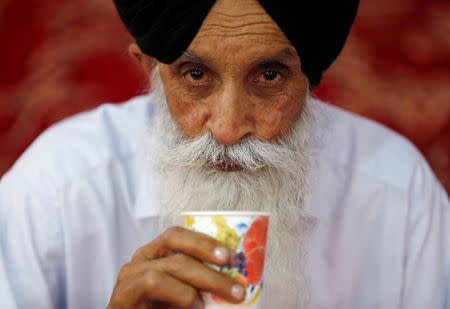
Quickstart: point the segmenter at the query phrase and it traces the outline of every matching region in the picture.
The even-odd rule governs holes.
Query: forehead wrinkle
[[[270,17],[267,13],[258,13],[256,14],[249,13],[245,14],[237,15],[230,17],[228,17],[233,15],[222,15],[214,14],[208,17],[203,24],[199,30],[199,32],[203,31],[207,31],[212,28],[216,27],[224,29],[242,29],[254,27],[266,27],[269,29],[275,29],[281,31],[278,26]]]
[[[284,39],[280,37],[280,33],[275,31],[271,32],[266,31],[256,32],[252,32],[244,31],[246,32],[238,33],[205,33],[198,34],[198,38],[211,38],[213,37],[232,38],[250,36],[254,37],[255,40],[257,36],[258,37],[269,40],[269,37],[271,37],[270,41],[272,41],[276,40],[282,43],[287,42],[287,39]]]
[[[285,37],[282,31],[260,4],[257,0],[218,0],[209,13],[199,30],[196,36],[201,36],[206,35],[215,37],[219,36],[228,37],[239,37],[245,34],[252,35],[274,35]]]
[[[271,20],[262,21],[260,20],[256,21],[240,20],[233,23],[218,23],[217,21],[213,23],[205,23],[201,28],[197,34],[196,38],[221,37],[227,37],[229,38],[246,36],[250,37],[255,36],[261,36],[269,38],[272,40],[287,41],[286,37],[279,27]]]
[[[283,32],[275,22],[259,3],[257,0],[218,0],[215,5],[209,13],[190,45],[188,50],[198,55],[204,60],[214,60],[220,54],[220,59],[234,57],[235,59],[248,57],[247,62],[262,50],[269,57],[274,48],[291,46],[290,42]]]
[[[203,31],[207,31],[210,28],[218,27],[222,28],[231,29],[236,29],[247,26],[252,27],[250,26],[259,25],[264,25],[264,24],[272,26],[275,30],[276,29],[271,21],[266,21],[264,22],[259,21],[255,22],[244,22],[240,24],[232,25],[227,25],[216,23],[211,23],[204,25],[203,30]]]

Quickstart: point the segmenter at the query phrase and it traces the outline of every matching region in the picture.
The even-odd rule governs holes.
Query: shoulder
[[[312,265],[318,263],[316,267],[328,268],[331,273],[341,274],[340,278],[358,281],[360,295],[372,295],[374,284],[381,283],[380,293],[392,296],[382,300],[386,302],[401,301],[409,307],[425,307],[442,302],[446,297],[450,264],[450,203],[447,195],[425,159],[414,145],[405,138],[382,125],[328,104],[316,100],[312,103],[317,110],[314,127],[317,152],[316,169],[312,171],[314,178],[306,211],[313,216],[315,228],[311,234]],[[333,257],[324,263],[320,260],[324,254]],[[324,282],[332,282],[329,277],[325,277]],[[352,267],[348,267],[350,259]]]
[[[50,184],[53,188],[67,184],[77,179],[85,177],[97,170],[118,161],[129,160],[134,156],[145,137],[146,129],[150,122],[153,114],[153,107],[151,95],[146,95],[133,98],[127,102],[120,104],[104,104],[93,110],[73,116],[55,124],[43,132],[22,155],[4,176],[2,182],[10,178],[16,179],[31,188],[46,190]]]
[[[429,165],[416,146],[403,136],[379,123],[315,99],[313,104],[317,110],[318,118],[316,125],[321,127],[314,130],[323,132],[317,139],[319,143],[320,152],[323,159],[334,165],[374,182],[381,183],[403,191],[408,189],[411,185],[413,180],[419,176],[424,177],[433,184],[440,186]]]
[[[317,146],[317,161],[313,175],[311,200],[309,208],[314,215],[336,228],[345,230],[349,226],[360,226],[360,235],[365,240],[363,230],[367,231],[367,241],[376,239],[389,246],[393,244],[402,249],[408,236],[414,233],[425,233],[428,227],[433,227],[435,237],[444,237],[442,231],[449,229],[450,215],[450,203],[447,193],[418,149],[407,139],[378,123],[327,104],[316,101],[317,116],[313,132],[321,132],[315,138]],[[347,236],[352,238],[352,231]],[[399,252],[399,257],[405,252]]]

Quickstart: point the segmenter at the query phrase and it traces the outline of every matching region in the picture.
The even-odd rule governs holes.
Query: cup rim
[[[183,216],[211,216],[215,215],[232,216],[251,216],[255,215],[262,216],[266,216],[270,217],[271,213],[267,211],[222,211],[218,210],[220,211],[182,211],[181,214]]]

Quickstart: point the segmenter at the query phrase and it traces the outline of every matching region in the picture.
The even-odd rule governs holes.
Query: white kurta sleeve
[[[438,182],[427,165],[424,162],[422,166],[417,167],[410,187],[409,198],[408,223],[406,234],[406,254],[404,262],[405,283],[402,300],[402,308],[450,308],[449,298],[450,274],[450,206],[449,199],[443,188]]]
[[[4,308],[17,309],[17,307],[12,290],[7,277],[7,272],[5,262],[2,254],[2,251],[0,251],[0,305]]]
[[[56,194],[44,178],[37,183],[33,183],[29,176],[14,170],[0,179],[0,308],[10,309],[43,308],[64,308],[64,276],[62,271],[63,259],[63,235],[60,222],[60,212]]]

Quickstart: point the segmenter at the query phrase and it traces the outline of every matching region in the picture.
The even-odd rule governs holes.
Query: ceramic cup
[[[246,288],[246,299],[240,304],[231,304],[216,296],[208,293],[202,293],[206,309],[222,309],[226,308],[239,309],[239,308],[258,309],[262,308],[261,298],[263,290],[263,285],[264,265],[267,235],[270,213],[266,212],[220,211],[193,211],[191,212],[182,212],[185,227],[194,231],[204,233],[218,240],[227,247],[234,250],[236,253],[229,264],[223,267],[215,267],[215,269],[235,279]]]

